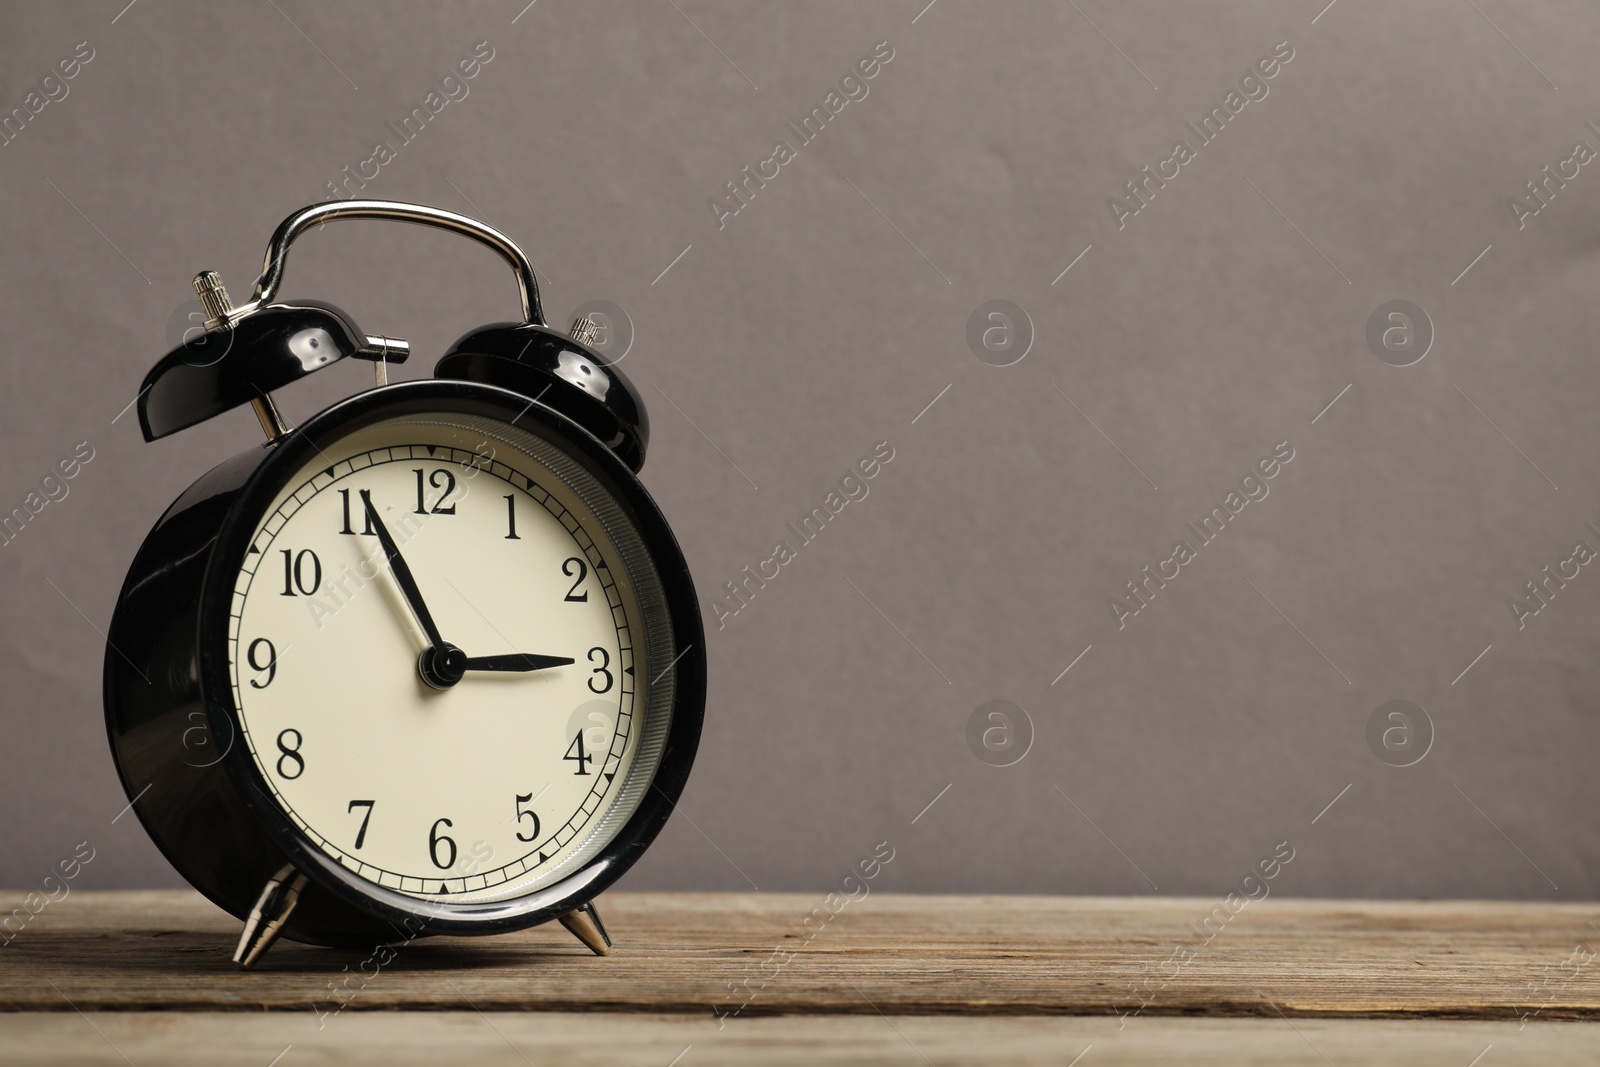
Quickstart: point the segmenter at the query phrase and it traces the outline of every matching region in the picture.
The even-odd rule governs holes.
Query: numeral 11
[[[342,499],[342,510],[343,524],[339,534],[354,535],[351,523],[351,501],[349,489],[342,489],[338,491]],[[362,534],[369,536],[375,536],[371,523],[370,516],[366,515],[363,508],[363,523],[364,527]]]

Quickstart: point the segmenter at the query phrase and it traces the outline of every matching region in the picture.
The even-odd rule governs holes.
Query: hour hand
[[[404,596],[433,648],[440,648],[445,644],[429,612],[413,575],[400,553],[397,545],[372,502],[369,490],[362,489],[360,494],[366,515],[378,536],[390,568]]]
[[[532,672],[560,666],[570,665],[576,662],[572,658],[515,653],[509,654],[466,658],[461,665],[464,670],[500,672]]]

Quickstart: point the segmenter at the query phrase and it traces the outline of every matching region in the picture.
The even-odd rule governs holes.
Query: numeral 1
[[[521,539],[516,531],[514,503],[515,499],[513,494],[507,494],[503,497],[507,502],[509,531],[505,539]]]

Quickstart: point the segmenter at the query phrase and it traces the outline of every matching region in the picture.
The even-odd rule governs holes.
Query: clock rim
[[[237,575],[257,526],[279,492],[314,457],[316,449],[374,423],[410,415],[477,415],[544,437],[587,469],[622,508],[658,573],[675,649],[688,649],[677,664],[671,718],[660,761],[639,805],[611,840],[580,867],[547,886],[504,900],[461,903],[410,896],[364,880],[318,849],[273,798],[246,746],[233,744],[221,761],[250,813],[299,870],[338,899],[380,921],[405,925],[416,934],[490,934],[525,928],[553,919],[590,901],[620,878],[654,841],[675,808],[693,764],[702,727],[706,687],[703,626],[693,582],[678,542],[652,497],[625,462],[573,419],[520,393],[480,383],[434,379],[398,383],[369,390],[329,406],[279,440],[241,486],[224,519],[202,579],[197,644],[201,692],[212,735],[238,737],[241,729],[228,666],[228,621]]]

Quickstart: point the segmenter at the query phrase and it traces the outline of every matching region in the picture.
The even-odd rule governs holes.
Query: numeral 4
[[[563,760],[576,761],[577,767],[574,774],[578,776],[586,776],[591,773],[587,768],[593,761],[593,756],[586,754],[583,731],[579,729]]]

